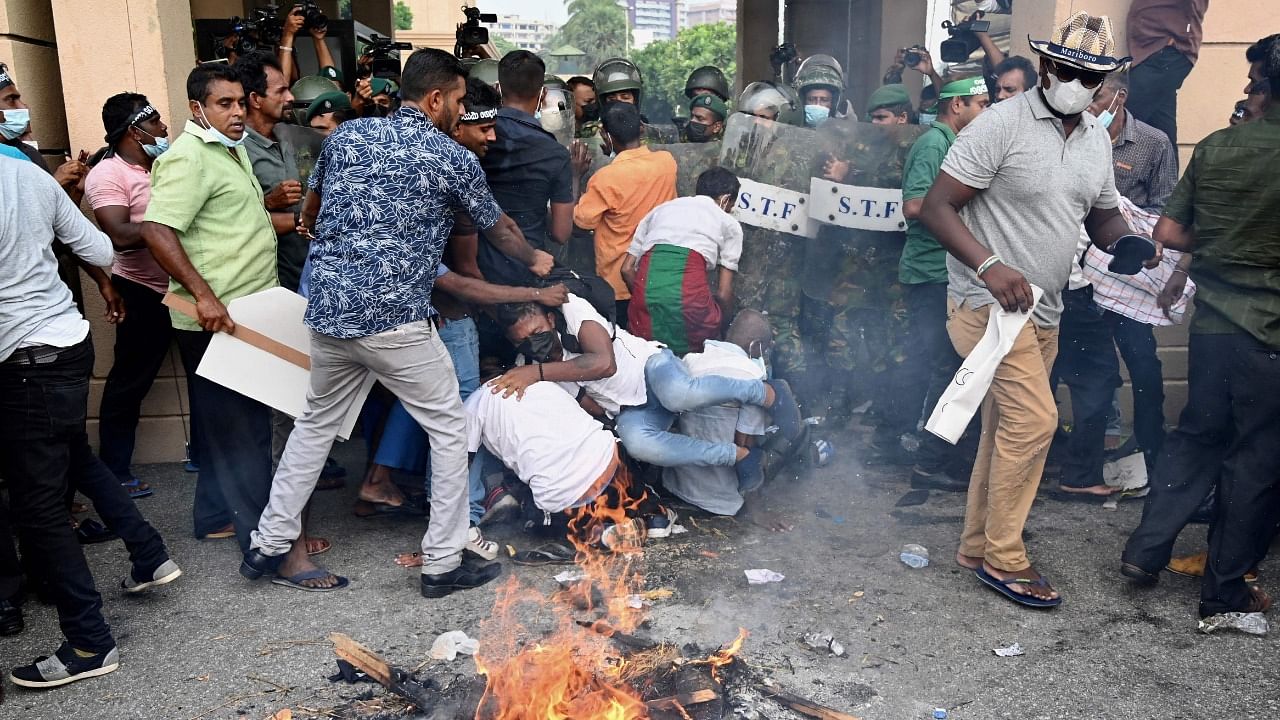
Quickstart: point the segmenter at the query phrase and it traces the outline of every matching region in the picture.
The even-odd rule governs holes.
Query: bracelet
[[[538,363],[539,371],[539,377],[540,381],[545,381],[544,373],[543,368],[543,363]]]
[[[1002,261],[998,256],[994,255],[985,260],[976,270],[975,274],[979,277],[997,263],[1001,263]]]
[[[1189,275],[1188,271],[1180,268],[1174,268],[1173,273],[1181,273],[1185,275]]]
[[[286,46],[280,45],[282,46],[278,46],[278,50],[291,52],[295,52],[295,49],[292,47]]]

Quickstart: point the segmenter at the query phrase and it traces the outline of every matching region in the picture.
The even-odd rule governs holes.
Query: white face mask
[[[230,149],[234,149],[244,144],[247,135],[243,134],[239,139],[234,140],[220,131],[212,125],[204,111],[203,105],[199,103],[200,118],[204,121],[206,131],[226,147]]]
[[[1064,83],[1051,72],[1049,76],[1050,88],[1044,91],[1046,102],[1060,114],[1069,116],[1078,114],[1084,111],[1091,103],[1098,90],[1084,87],[1079,79]]]

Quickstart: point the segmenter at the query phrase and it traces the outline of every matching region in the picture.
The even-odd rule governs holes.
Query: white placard
[[[816,237],[816,228],[809,220],[808,194],[741,178],[740,192],[732,215],[741,222],[749,225],[805,237]]]
[[[309,371],[271,353],[242,341],[226,333],[214,333],[197,371],[198,375],[296,418],[305,412],[310,375]],[[309,355],[310,334],[303,321],[307,300],[301,296],[286,289],[278,287],[233,300],[226,308],[235,322],[301,352]],[[339,437],[344,440],[350,437],[364,401],[375,380],[371,373],[365,380],[339,431]]]
[[[902,211],[902,189],[865,187],[841,184],[814,177],[811,181],[808,210],[810,219],[815,222],[857,229],[886,232],[905,231],[906,223]]]

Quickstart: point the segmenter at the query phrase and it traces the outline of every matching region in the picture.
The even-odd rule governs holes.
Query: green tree
[[[339,0],[339,17],[343,19],[352,19],[352,15],[351,0]]]
[[[569,18],[552,39],[548,42],[544,52],[565,45],[571,45],[580,49],[586,54],[582,62],[585,67],[593,68],[606,58],[624,55],[630,41],[625,10],[612,0],[566,0]]]
[[[491,31],[490,32],[490,39],[497,51],[500,58],[510,52],[519,49],[517,45]]]
[[[631,56],[642,72],[645,84],[641,108],[652,123],[664,123],[674,116],[676,109],[682,107],[681,114],[687,116],[687,99],[684,94],[684,87],[690,73],[699,66],[710,65],[719,67],[725,74],[732,89],[736,72],[736,27],[728,22],[695,26],[681,30],[673,40],[654,42]]]
[[[394,24],[396,29],[401,31],[410,30],[413,26],[413,11],[401,0],[397,0],[394,6]]]

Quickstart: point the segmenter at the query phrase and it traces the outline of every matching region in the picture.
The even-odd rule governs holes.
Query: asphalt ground
[[[797,693],[870,720],[931,718],[934,707],[947,708],[955,719],[1272,718],[1280,715],[1280,672],[1275,638],[1196,633],[1197,581],[1166,574],[1157,588],[1141,591],[1126,584],[1116,573],[1123,541],[1140,516],[1141,501],[1122,503],[1116,511],[1040,497],[1032,510],[1026,533],[1031,558],[1066,598],[1061,608],[1046,612],[1023,609],[1002,598],[952,563],[963,514],[964,495],[934,492],[922,506],[894,507],[908,489],[904,468],[865,468],[857,461],[858,436],[849,431],[833,437],[837,454],[832,464],[772,484],[767,504],[795,527],[782,535],[739,520],[701,516],[681,521],[690,532],[654,542],[645,550],[648,587],[674,591],[652,607],[650,636],[712,648],[733,638],[741,625],[751,633],[743,649],[743,660]],[[417,592],[417,574],[392,564],[395,553],[416,548],[424,524],[420,518],[358,519],[350,512],[357,482],[350,476],[345,490],[319,493],[313,511],[313,532],[335,542],[321,562],[351,579],[350,589],[328,594],[307,593],[240,578],[234,541],[200,542],[191,537],[190,510],[195,478],[174,464],[138,468],[157,494],[138,502],[184,570],[183,578],[144,597],[127,597],[117,588],[130,565],[119,542],[86,547],[121,654],[121,668],[112,674],[43,693],[22,690],[5,681],[0,717],[28,720],[266,718],[278,709],[337,707],[371,687],[333,684],[325,678],[336,670],[328,633],[345,632],[405,668],[422,666],[438,633],[454,629],[474,635],[494,603],[492,586],[428,601]],[[31,601],[26,608],[27,631],[0,641],[0,667],[8,668],[51,651],[61,642],[53,609]],[[504,560],[505,572],[547,591],[560,568],[519,568]],[[846,649],[842,658],[808,648],[800,638],[810,632],[830,632]],[[897,558],[907,542],[928,547],[932,564],[914,571]],[[781,583],[750,586],[742,571],[764,567],[786,575]],[[426,663],[427,673],[472,673],[471,659]],[[351,442],[336,453],[355,476],[363,465],[363,449]],[[526,548],[534,542],[513,526],[489,531],[491,537]],[[1193,525],[1184,532],[1179,551],[1203,548],[1205,528]],[[800,717],[769,703],[758,704],[763,718]],[[992,651],[1018,642],[1026,654],[1002,659]],[[1271,559],[1262,566],[1263,585],[1280,570]]]

